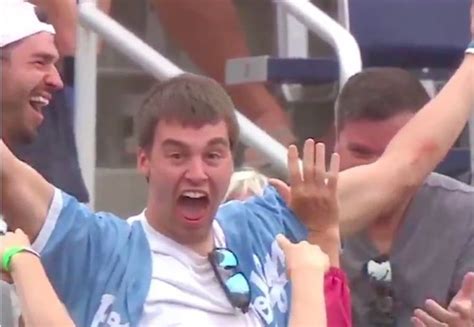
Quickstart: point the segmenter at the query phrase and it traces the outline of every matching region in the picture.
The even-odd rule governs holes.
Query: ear
[[[150,164],[151,157],[150,159],[151,154],[150,152],[140,147],[137,152],[137,167],[141,174],[148,180],[150,173],[151,162]]]

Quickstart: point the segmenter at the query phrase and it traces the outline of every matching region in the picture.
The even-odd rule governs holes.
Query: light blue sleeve
[[[90,325],[104,294],[126,297],[127,288],[132,288],[126,285],[128,281],[132,282],[134,270],[128,264],[134,260],[132,254],[143,253],[147,255],[147,245],[146,238],[139,235],[142,227],[131,226],[125,221],[110,213],[94,213],[86,206],[78,202],[75,198],[56,190],[50,213],[33,247],[41,251],[42,262],[53,285],[60,298],[64,303],[77,325],[82,326]],[[137,301],[142,301],[147,292],[142,290]],[[149,258],[143,258],[144,263]]]
[[[288,322],[288,314],[290,306],[291,292],[289,280],[286,275],[285,260],[283,253],[277,244],[275,237],[279,234],[283,234],[293,242],[298,242],[307,238],[307,231],[305,227],[286,205],[284,201],[273,187],[268,187],[262,197],[254,197],[244,202],[238,201],[232,201],[222,206],[218,211],[217,218],[224,235],[225,246],[230,249],[237,255],[239,263],[239,269],[246,276],[250,283],[251,293],[252,298],[251,303],[252,307],[258,314],[265,326],[286,326]]]
[[[278,234],[283,234],[289,239],[294,242],[305,240],[307,237],[307,229],[294,214],[274,188],[270,186],[266,188],[263,195],[250,198],[249,200],[243,202],[239,201],[233,201],[226,204],[222,205],[218,212],[218,221],[223,226],[224,230],[228,232],[231,230],[237,231],[247,227],[251,232],[261,236],[266,235],[273,239]]]

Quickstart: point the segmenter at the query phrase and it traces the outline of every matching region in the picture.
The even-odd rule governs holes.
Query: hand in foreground
[[[339,155],[333,154],[331,158],[329,170],[326,170],[325,157],[325,146],[321,143],[315,144],[313,139],[307,139],[304,145],[302,170],[300,169],[299,160],[299,155],[296,146],[291,145],[288,150],[288,157],[289,179],[291,188],[281,181],[272,179],[270,182],[278,191],[288,205],[305,225],[309,232],[325,233],[334,230],[338,232],[339,228],[338,210],[337,191],[336,193],[339,167]]]
[[[447,310],[431,299],[426,301],[424,310],[420,309],[416,309],[412,320],[413,326],[418,327],[470,327],[474,326],[474,272],[469,272],[464,277],[461,288],[450,303]]]
[[[290,278],[296,271],[301,272],[308,272],[315,275],[319,272],[323,274],[329,270],[329,257],[321,250],[319,246],[310,244],[306,241],[303,241],[297,244],[292,244],[285,236],[281,235],[277,235],[277,240],[278,244],[284,253],[286,262],[287,272]]]

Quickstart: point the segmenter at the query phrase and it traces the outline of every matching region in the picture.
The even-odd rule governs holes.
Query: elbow
[[[393,155],[385,157],[387,160],[397,162],[394,166],[396,167],[394,173],[394,179],[393,179],[404,192],[408,192],[416,190],[423,182],[426,178],[435,168],[446,154],[441,145],[432,139],[416,140],[417,145],[411,147],[401,151],[392,151]]]

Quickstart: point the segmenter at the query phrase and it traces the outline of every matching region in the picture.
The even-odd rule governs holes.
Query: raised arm
[[[341,231],[344,235],[362,229],[379,216],[404,202],[408,201],[413,194],[426,177],[444,157],[459,135],[469,118],[470,113],[474,106],[474,54],[466,54],[460,67],[439,94],[415,115],[413,119],[401,129],[389,144],[381,158],[373,164],[351,168],[340,173],[339,186]],[[474,9],[471,9],[472,23],[474,27]]]
[[[55,27],[56,33],[55,39],[56,45],[61,56],[71,56],[75,54],[76,35],[77,13],[76,4],[76,0],[31,0],[29,1],[40,8],[46,13],[51,24]]]
[[[11,231],[20,228],[26,233],[31,241],[35,240],[46,218],[54,192],[54,187],[33,169],[15,157],[4,143],[2,139],[0,142],[0,163],[1,183],[2,187],[0,209]]]

